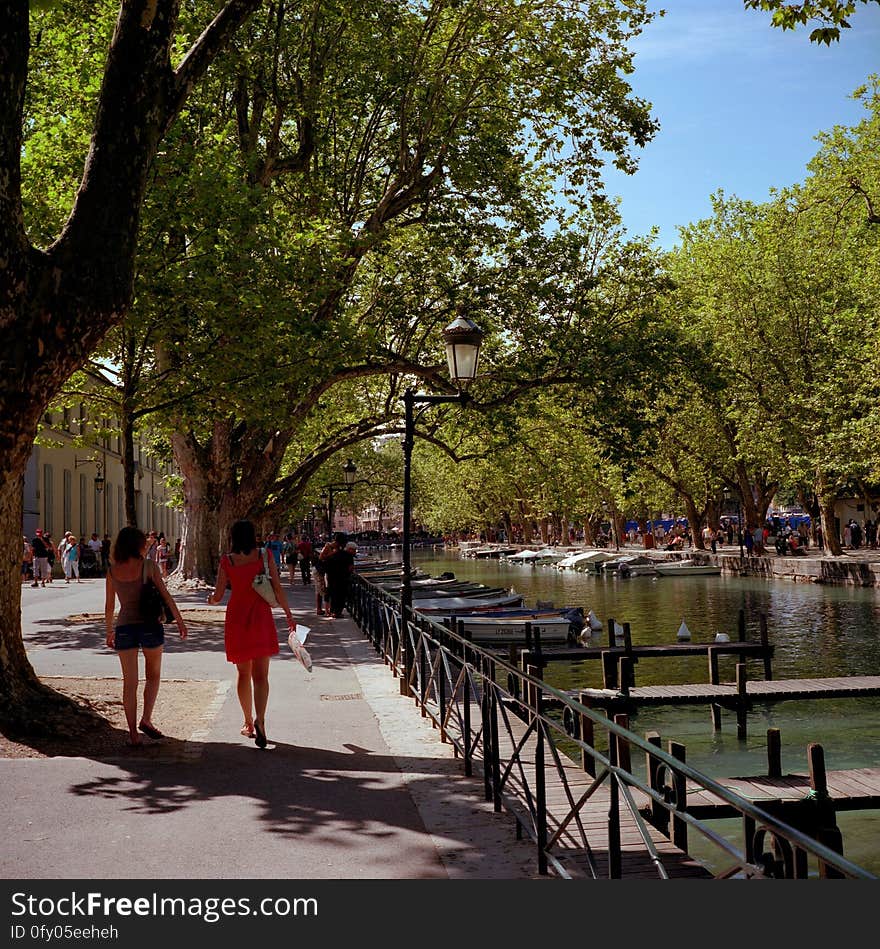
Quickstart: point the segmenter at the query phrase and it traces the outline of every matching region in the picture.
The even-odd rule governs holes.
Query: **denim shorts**
[[[140,648],[155,648],[164,645],[165,638],[163,625],[159,623],[138,623],[134,624],[127,624],[116,627],[115,632],[114,648],[118,651]]]

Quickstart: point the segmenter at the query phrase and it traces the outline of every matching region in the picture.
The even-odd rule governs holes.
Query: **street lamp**
[[[737,519],[737,530],[739,542],[740,554],[740,560],[742,561],[744,556],[743,541],[743,534],[742,511],[740,500],[738,496],[736,497]],[[723,491],[723,496],[726,507],[732,496],[732,491],[728,486],[724,486]]]
[[[357,468],[352,459],[348,459],[347,463],[342,467],[343,475],[343,482],[338,482],[327,485],[327,493],[322,492],[320,497],[328,499],[328,529],[331,539],[333,534],[334,492],[341,490],[351,493],[355,482]]]
[[[434,395],[418,393],[411,387],[404,392],[405,430],[403,442],[404,464],[401,607],[401,627],[404,638],[404,675],[401,679],[401,694],[408,695],[413,658],[408,631],[408,624],[412,608],[411,565],[411,462],[416,418],[413,411],[416,403],[427,406],[436,404],[457,402],[465,406],[471,398],[465,387],[476,378],[480,351],[484,332],[467,317],[460,316],[443,330],[443,334],[450,376],[459,391],[454,395]]]
[[[104,473],[104,465],[102,461],[90,459],[78,459],[75,455],[75,468],[85,465],[95,464],[97,471],[94,481],[94,489],[99,492],[103,491],[105,483]]]

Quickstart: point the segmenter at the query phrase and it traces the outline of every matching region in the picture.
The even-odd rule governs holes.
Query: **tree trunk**
[[[704,519],[699,512],[692,496],[688,494],[683,494],[685,508],[690,530],[692,546],[703,551],[705,547],[702,536],[702,531]]]
[[[816,492],[821,512],[821,519],[824,544],[826,553],[832,556],[841,556],[843,552],[835,514],[836,493],[828,488],[827,479],[821,473],[817,478]]]
[[[20,630],[21,604],[20,572],[22,540],[17,528],[22,522],[22,500],[23,478],[19,476],[0,478],[0,521],[9,528],[2,535],[3,555],[0,564],[0,718],[7,723],[14,722],[39,689],[39,683],[26,654]]]
[[[122,452],[125,516],[127,525],[137,527],[136,484],[134,450],[134,430],[132,418],[129,413],[124,413],[121,422]]]
[[[209,475],[210,469],[200,461],[198,447],[193,440],[182,435],[174,434],[172,440],[175,461],[182,474],[184,503],[181,536],[181,552],[176,572],[182,572],[182,579],[199,579],[211,584],[216,577],[220,553],[219,506],[216,499],[217,493]]]
[[[121,4],[104,72],[90,147],[74,206],[59,236],[44,252],[30,245],[22,204],[20,157],[30,46],[29,4],[22,1],[0,7],[0,172],[0,488],[0,516],[5,529],[0,570],[0,718],[9,729],[24,723],[31,735],[47,725],[57,694],[40,686],[27,659],[21,638],[20,585],[22,483],[40,416],[71,374],[81,368],[109,329],[122,320],[131,302],[139,218],[149,170],[163,134],[212,60],[257,6],[260,0],[231,0],[202,34],[175,74],[169,60],[178,16],[177,2],[130,2]]]

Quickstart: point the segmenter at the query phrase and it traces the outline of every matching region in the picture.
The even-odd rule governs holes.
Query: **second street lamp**
[[[347,462],[342,468],[343,474],[343,482],[338,482],[327,485],[328,515],[328,532],[331,540],[334,532],[333,513],[334,515],[334,493],[343,490],[350,494],[355,483],[357,468],[353,460],[349,458]],[[326,497],[323,491],[321,497]]]
[[[464,406],[471,399],[466,387],[476,378],[483,331],[466,317],[460,316],[443,330],[444,340],[451,379],[459,391],[454,395],[433,395],[415,392],[411,387],[404,392],[405,430],[403,442],[404,464],[401,605],[401,632],[404,638],[404,674],[400,679],[401,694],[410,695],[409,685],[412,671],[413,655],[408,626],[412,608],[411,565],[411,465],[416,419],[414,411],[415,404],[426,405],[457,402]]]

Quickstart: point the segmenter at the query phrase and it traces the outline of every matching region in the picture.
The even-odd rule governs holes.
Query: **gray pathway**
[[[399,693],[398,685],[351,620],[320,620],[314,615],[312,587],[288,588],[297,620],[313,627],[309,643],[315,664],[311,676],[291,656],[285,643],[270,667],[269,748],[262,752],[238,733],[241,721],[232,672],[223,652],[222,625],[192,624],[188,641],[182,645],[172,630],[163,669],[166,678],[209,680],[218,684],[209,722],[186,747],[190,757],[164,760],[123,750],[117,758],[0,759],[0,822],[4,844],[0,852],[0,875],[4,878],[335,878],[350,879],[533,878],[534,852],[528,843],[515,841],[511,819],[495,814],[482,798],[482,781],[465,778],[447,746]],[[64,617],[78,612],[99,613],[103,607],[103,581],[66,585],[56,581],[51,587],[22,590],[23,627],[31,661],[40,675],[118,676],[118,659],[103,646],[103,624],[69,625]],[[180,606],[205,607],[205,592],[178,595]],[[276,611],[281,641],[286,636],[280,611]],[[161,723],[161,690],[155,720]]]

